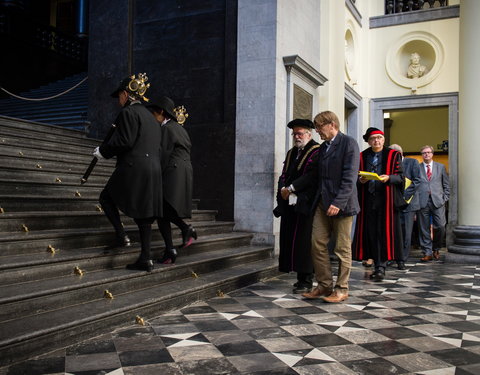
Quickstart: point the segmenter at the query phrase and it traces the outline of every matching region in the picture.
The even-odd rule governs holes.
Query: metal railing
[[[403,13],[408,12],[421,10],[425,9],[443,7],[448,6],[448,0],[394,0],[385,0],[385,14]]]

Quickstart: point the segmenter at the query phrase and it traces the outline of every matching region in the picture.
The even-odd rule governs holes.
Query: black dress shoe
[[[105,251],[111,250],[123,247],[129,247],[131,246],[131,242],[128,236],[127,235],[123,235],[125,236],[117,237],[114,243],[104,248]]]
[[[184,231],[182,231],[182,238],[183,242],[181,246],[181,248],[187,247],[191,245],[194,239],[196,240],[197,238],[197,234],[195,229],[190,225],[189,225],[187,229]]]
[[[151,272],[154,268],[153,262],[150,260],[148,261],[138,261],[134,263],[130,264],[127,264],[126,269],[133,270],[139,270],[144,271]]]
[[[291,291],[295,294],[298,294],[307,293],[311,291],[312,287],[312,285],[307,285],[297,284],[297,286],[294,285],[293,291]]]
[[[166,249],[164,252],[163,256],[158,261],[158,263],[165,264],[174,264],[177,256],[177,252],[176,249],[172,248],[173,249]]]
[[[374,280],[375,281],[380,281],[384,280],[385,276],[385,272],[381,270],[375,270],[375,272],[374,273],[370,275],[370,279]]]
[[[397,261],[397,266],[398,270],[405,270],[406,268],[405,263],[403,261],[399,261],[398,263]]]

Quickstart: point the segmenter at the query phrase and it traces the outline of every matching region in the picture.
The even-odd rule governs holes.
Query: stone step
[[[74,267],[78,267],[87,272],[122,267],[136,260],[140,251],[140,246],[139,242],[133,242],[131,247],[107,250],[103,247],[85,248],[76,248],[65,251],[59,249],[53,254],[45,250],[40,253],[31,253],[19,255],[0,256],[0,285],[7,285],[61,276],[72,275]],[[206,234],[202,235],[187,248],[180,248],[181,243],[180,232],[174,239],[174,246],[178,249],[179,257],[188,256],[201,252],[249,245],[253,236],[249,233],[239,232],[226,232],[222,233]],[[164,249],[163,239],[152,240],[152,258],[157,259],[161,257]]]
[[[46,346],[51,350],[67,346],[87,338],[105,333],[120,326],[131,325],[137,315],[147,319],[157,316],[163,312],[182,307],[193,302],[223,294],[277,274],[277,262],[274,258],[250,262],[220,269],[208,267],[213,271],[204,274],[200,273],[198,278],[191,277],[188,271],[183,279],[165,278],[173,281],[142,288],[146,278],[159,278],[164,268],[174,271],[178,266],[164,267],[159,271],[148,274],[137,272],[139,289],[115,295],[113,299],[107,299],[100,295],[96,300],[43,313],[8,321],[0,324],[0,366],[4,366],[43,352]]]
[[[33,153],[25,150],[21,151],[23,155],[20,155],[20,149],[5,147],[0,150],[0,169],[10,170],[13,168],[17,169],[36,170],[38,173],[44,171],[70,173],[78,173],[81,177],[93,158],[93,155],[81,156],[74,158],[57,159],[54,154],[37,152]],[[115,164],[115,159],[106,161],[104,160],[98,162],[91,176],[98,174],[101,175],[110,175],[113,171]]]
[[[37,130],[33,129],[31,130],[22,128],[18,129],[12,126],[2,126],[0,122],[0,140],[4,138],[4,136],[24,138],[30,138],[36,140],[40,139],[43,140],[49,140],[66,144],[81,145],[86,146],[92,148],[98,146],[100,143],[100,141],[95,139],[77,136],[78,137],[66,136],[60,134],[52,133],[45,131]]]
[[[109,228],[111,225],[104,213],[97,209],[88,211],[54,211],[5,213],[0,214],[0,233],[24,233],[26,226],[28,229],[29,233],[33,233],[44,230],[61,230],[75,227],[84,228]],[[217,211],[213,210],[197,210],[192,212],[192,222],[201,221],[214,221]],[[122,220],[125,225],[134,225],[134,220],[123,215]]]
[[[0,300],[0,323],[11,320],[13,315],[16,319],[21,317],[36,314],[90,301],[101,297],[105,289],[115,294],[121,294],[138,288],[137,281],[139,273],[148,274],[144,272],[134,272],[125,268],[126,264],[134,262],[138,257],[139,249],[136,253],[115,262],[115,266],[108,269],[96,269],[86,270],[78,266],[83,271],[83,275],[76,275],[71,267],[67,273],[59,273],[50,278],[30,279],[24,282],[1,285]],[[143,278],[142,283],[143,288],[164,282],[166,278],[179,279],[191,276],[193,271],[198,275],[210,272],[215,269],[219,269],[241,263],[256,260],[270,258],[272,248],[264,247],[241,246],[237,245],[237,247],[210,249],[188,255],[180,255],[174,265],[164,265],[156,263],[154,271],[158,278]]]
[[[27,114],[33,116],[38,112],[52,109],[61,111],[67,108],[78,106],[79,107],[87,108],[87,104],[88,99],[77,96],[72,96],[66,97],[63,101],[59,100],[45,102],[33,103],[26,106],[24,103],[12,102],[7,105],[4,103],[0,106],[0,110],[2,114],[10,117],[14,117]]]
[[[61,152],[65,153],[65,148],[68,144],[69,153],[84,155],[92,155],[93,149],[94,147],[88,144],[80,144],[79,142],[50,139],[43,139],[25,135],[25,136],[4,134],[0,136],[0,142],[3,146],[7,145],[21,147],[26,149],[33,148],[47,152]]]
[[[28,132],[46,133],[55,134],[59,136],[66,137],[73,139],[80,139],[82,138],[87,139],[87,138],[84,132],[77,131],[68,129],[61,127],[49,124],[44,124],[31,121],[23,120],[6,116],[0,115],[0,128],[7,127],[14,128]]]
[[[0,208],[2,208],[4,213],[38,211],[63,211],[67,210],[72,211],[89,211],[96,210],[98,205],[98,197],[91,198],[79,197],[65,197],[53,196],[47,197],[40,195],[12,195],[2,194],[0,197]],[[192,207],[194,210],[198,209],[198,199],[194,199],[192,202]]]
[[[89,182],[83,185],[80,185],[80,181],[72,184],[66,183],[59,184],[54,182],[46,183],[31,181],[20,181],[0,179],[0,197],[4,194],[11,195],[25,195],[33,192],[37,195],[67,197],[79,197],[98,198],[100,193],[104,186],[103,184],[96,184]]]
[[[73,228],[60,231],[54,230],[46,230],[31,232],[0,233],[0,256],[22,255],[32,253],[47,253],[50,246],[65,252],[71,249],[98,247],[103,247],[114,242],[115,236],[112,226],[104,228]],[[231,232],[234,226],[234,222],[208,222],[195,222],[195,228],[199,237],[204,235]],[[125,225],[125,229],[132,241],[139,242],[138,233],[138,229],[136,225]],[[172,226],[172,234],[174,238],[180,238],[180,231],[176,226]],[[161,237],[158,230],[152,230],[152,240],[159,240]],[[2,269],[2,264],[0,264],[0,269]]]

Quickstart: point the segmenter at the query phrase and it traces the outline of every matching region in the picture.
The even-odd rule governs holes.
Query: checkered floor
[[[291,293],[295,274],[285,275],[168,314],[148,321],[146,326],[134,325],[60,351],[47,357],[29,361],[1,370],[0,374],[64,374],[87,375],[101,374],[116,375],[253,374],[257,375],[380,374],[480,374],[480,266],[459,266],[440,262],[420,263],[408,263],[406,272],[388,268],[386,279],[382,282],[371,282],[368,277],[371,271],[354,262],[351,279],[350,298],[343,304],[328,304],[319,300],[307,301]]]

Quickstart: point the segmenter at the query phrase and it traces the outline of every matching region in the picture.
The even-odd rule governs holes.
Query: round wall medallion
[[[347,80],[352,84],[356,84],[357,79],[356,78],[356,65],[357,67],[356,58],[357,58],[356,53],[356,38],[353,26],[349,22],[347,25],[347,29],[345,33],[345,71]]]
[[[412,32],[403,36],[393,44],[387,53],[386,62],[386,70],[388,75],[397,85],[415,90],[432,82],[438,75],[443,65],[444,59],[444,50],[442,45],[438,38],[429,33],[423,32]]]

